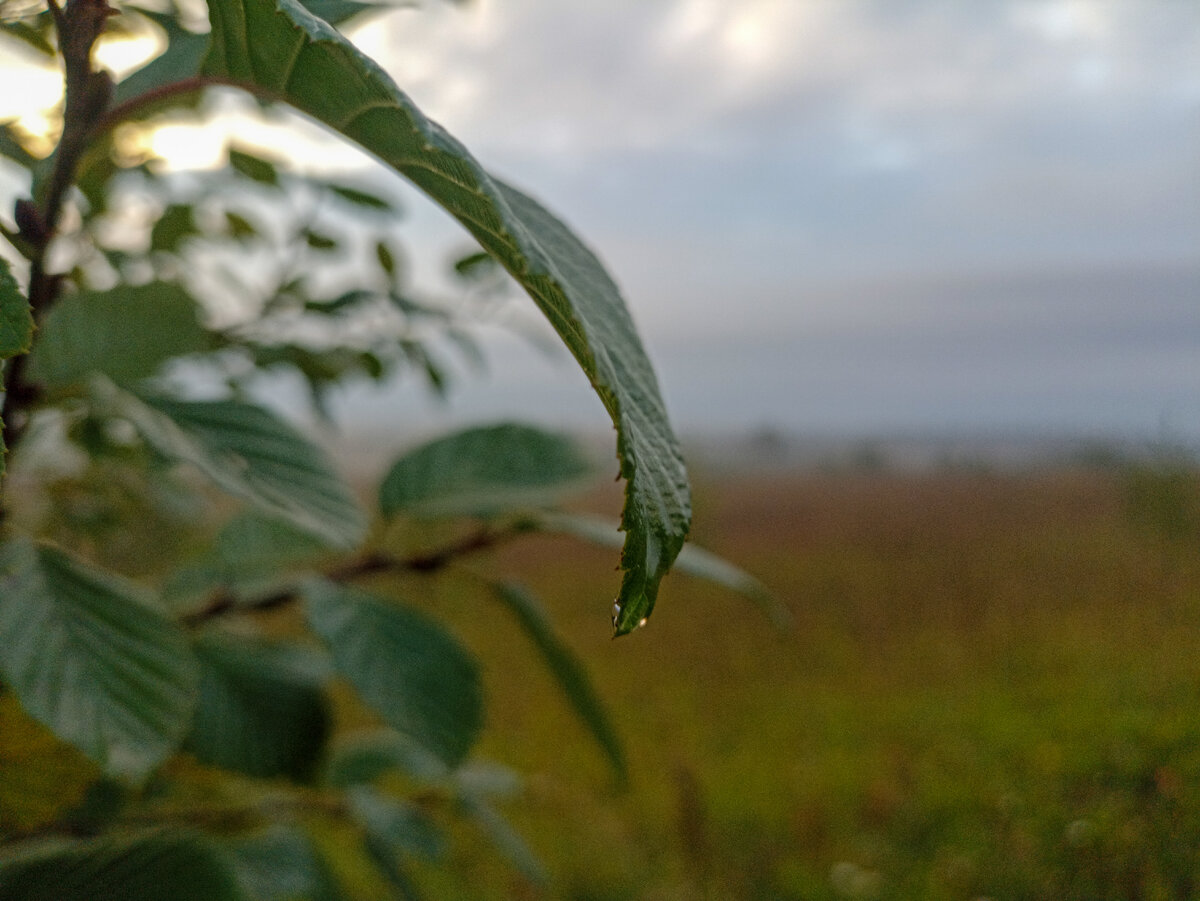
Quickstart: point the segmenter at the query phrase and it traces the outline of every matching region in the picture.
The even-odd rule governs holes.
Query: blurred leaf
[[[72,834],[80,836],[97,834],[110,825],[123,810],[130,799],[136,795],[137,790],[111,777],[102,777],[91,784],[81,801],[75,806],[60,820],[60,824]]]
[[[437,783],[447,778],[450,771],[441,760],[403,735],[391,730],[376,730],[342,737],[332,748],[325,778],[332,785],[340,788],[374,782],[389,771],[398,770],[419,783]]]
[[[138,13],[154,22],[164,30],[167,43],[162,53],[129,75],[114,87],[113,104],[123,103],[157,88],[195,76],[200,70],[208,45],[208,35],[196,33],[183,29],[175,15],[134,7]],[[197,97],[173,97],[152,109],[139,110],[139,119],[169,106],[191,106],[196,103]]]
[[[79,751],[62,742],[49,730],[28,716],[11,693],[0,698],[0,802],[0,833],[25,832],[51,822],[82,801],[89,787],[99,776],[98,768]]]
[[[185,833],[159,833],[136,838],[106,838],[89,841],[54,841],[33,850],[0,860],[0,901],[163,901],[250,901],[238,886],[228,862],[210,843],[198,836]]]
[[[336,383],[349,375],[362,370],[364,361],[360,352],[347,347],[333,347],[326,350],[316,349],[294,344],[269,345],[253,343],[248,343],[243,346],[252,353],[256,368],[263,369],[278,366],[290,366],[300,373],[312,385],[326,385]],[[347,299],[346,303],[356,302],[356,299]]]
[[[258,231],[254,225],[246,218],[238,214],[231,211],[225,211],[225,218],[230,234],[237,240],[253,238],[258,236]]]
[[[502,424],[494,426],[471,428],[434,441],[409,452],[393,465],[380,486],[380,506],[385,519],[400,515],[419,517],[460,516],[487,516],[512,510],[545,506],[584,486],[593,470],[575,445],[564,437],[519,424]]]
[[[372,12],[382,12],[400,5],[396,3],[363,3],[356,0],[300,0],[301,4],[314,15],[335,26],[345,24],[355,17]]]
[[[367,852],[404,901],[419,901],[420,896],[415,884],[405,868],[406,854],[431,860],[442,852],[441,837],[421,811],[410,805],[388,799],[366,786],[357,786],[348,792],[352,808],[365,833],[364,844]]]
[[[628,480],[622,524],[627,536],[622,558],[623,577],[616,631],[620,635],[636,627],[653,607],[660,582],[682,546],[690,524],[690,498],[684,466],[653,372],[618,290],[596,257],[564,224],[526,195],[490,177],[457,140],[426,118],[384,72],[326,24],[307,13],[295,0],[213,0],[209,5],[213,47],[205,64],[206,72],[261,87],[355,141],[402,174],[454,215],[531,295],[583,368],[617,426],[621,474]]]
[[[382,270],[389,276],[394,276],[396,272],[396,260],[392,252],[384,242],[381,241],[376,243],[375,248],[376,257]]]
[[[387,367],[384,361],[377,355],[366,350],[359,355],[360,363],[364,373],[374,381],[378,381],[387,375]]]
[[[407,315],[415,317],[424,317],[448,322],[451,318],[448,310],[419,302],[396,291],[389,292],[388,298],[395,307]]]
[[[154,607],[150,598],[136,586],[76,561],[58,550],[16,538],[0,547],[0,647],[0,671],[29,714],[116,776],[138,780],[159,764],[183,737],[191,713],[197,678],[196,665],[181,632]]]
[[[202,557],[221,573],[226,586],[235,585],[247,586],[275,574],[300,571],[330,553],[329,545],[307,530],[297,528],[287,520],[272,517],[255,510],[243,510],[231,518],[220,530]]]
[[[246,894],[257,901],[341,901],[345,897],[339,890],[323,859],[317,854],[309,838],[298,829],[277,826],[247,837],[239,837],[229,845],[238,880]]]
[[[153,227],[151,232],[150,247],[151,251],[177,252],[182,241],[186,238],[197,234],[193,207],[189,204],[173,204],[168,206]]]
[[[793,622],[791,611],[756,578],[728,561],[696,545],[687,544],[676,559],[675,570],[709,581],[736,592],[757,603],[770,620],[779,628],[788,628]],[[606,547],[620,547],[622,540],[617,522],[596,516],[553,512],[541,512],[531,517],[530,522],[541,530],[569,535]]]
[[[499,264],[493,256],[485,251],[479,251],[467,255],[460,258],[453,263],[453,270],[460,277],[468,281],[479,281],[489,277],[499,269]]]
[[[231,147],[229,151],[229,163],[236,172],[250,179],[262,184],[274,187],[278,187],[278,171],[273,163],[263,158],[249,152]]]
[[[496,849],[528,880],[535,885],[544,885],[548,879],[545,868],[523,839],[499,812],[483,799],[476,797],[461,797],[459,801],[460,808],[480,829]]]
[[[138,286],[120,285],[108,291],[71,294],[60,299],[46,317],[31,358],[31,375],[52,387],[64,387],[81,383],[94,373],[102,373],[119,384],[130,384],[154,375],[164,363],[185,354],[203,352],[211,346],[210,336],[198,321],[196,303],[179,284],[156,282]]]
[[[394,212],[394,206],[390,201],[375,194],[370,193],[357,188],[341,185],[329,184],[329,190],[342,199],[355,206],[370,210],[390,212]]]
[[[269,592],[328,552],[328,545],[310,532],[296,528],[286,521],[267,517],[253,509],[236,514],[218,533],[212,542],[197,559],[182,567],[168,580],[164,595],[172,607],[217,590],[223,590],[240,597],[252,596]]]
[[[494,588],[497,597],[513,615],[535,646],[566,696],[567,700],[605,753],[620,784],[624,786],[628,776],[626,757],[619,738],[580,660],[554,632],[543,607],[533,596],[520,586],[509,584],[497,584]]]
[[[25,44],[44,56],[51,57],[56,56],[56,50],[41,30],[23,21],[16,21],[12,22],[0,21],[0,33],[7,35]]]
[[[29,169],[35,166],[40,161],[28,151],[15,134],[11,122],[5,122],[0,127],[0,155],[5,157],[17,163],[24,168]]]
[[[311,652],[298,646],[245,639],[211,632],[194,640],[193,650],[200,663],[200,690],[191,732],[183,748],[205,763],[262,778],[283,776],[298,782],[309,781],[320,763],[324,745],[331,732],[331,718],[323,690],[323,661]]]
[[[452,776],[457,795],[492,799],[496,798],[511,799],[520,794],[522,788],[520,777],[514,770],[491,761],[481,760],[473,760],[458,768]]]
[[[338,313],[376,297],[376,293],[363,289],[353,289],[328,300],[318,301],[312,300],[305,303],[305,311],[323,314],[331,314]]]
[[[355,546],[365,533],[365,519],[350,490],[321,451],[283,421],[265,409],[239,401],[184,401],[159,397],[139,398],[125,392],[109,392],[112,412],[129,419],[149,444],[169,459],[193,464],[224,491],[249,501],[265,513],[281,518],[338,548]]]
[[[312,230],[305,230],[303,236],[308,246],[312,249],[326,251],[336,250],[339,246],[337,240],[327,235],[316,232]]]
[[[331,649],[336,667],[386,723],[437,756],[450,767],[461,761],[472,745],[482,724],[482,702],[477,663],[453,636],[439,624],[406,607],[396,605],[359,591],[314,579],[303,588],[309,624]]]
[[[77,171],[75,186],[87,202],[85,212],[87,218],[94,219],[105,212],[112,196],[109,187],[113,178],[119,170],[115,157],[111,132],[97,135],[85,152]],[[47,189],[53,167],[48,164],[55,158],[52,154],[34,172],[34,198],[44,199],[44,193]]]
[[[370,786],[361,784],[351,787],[346,793],[355,818],[366,830],[369,841],[388,863],[396,865],[398,856],[411,856],[426,860],[434,860],[445,854],[445,840],[424,811],[412,804],[388,797]]]
[[[415,355],[423,371],[428,385],[436,396],[444,397],[448,389],[449,381],[446,371],[429,353],[422,348],[421,354]]]
[[[348,821],[311,820],[305,824],[306,830],[321,863],[333,877],[339,901],[378,901],[395,897],[388,882],[365,847],[365,836],[361,827]]]
[[[30,304],[14,278],[7,260],[0,256],[0,360],[30,351],[34,325]]]

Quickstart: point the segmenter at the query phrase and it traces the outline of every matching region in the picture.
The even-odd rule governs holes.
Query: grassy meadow
[[[487,898],[642,899],[1180,899],[1200,896],[1200,567],[1195,478],[1178,472],[1062,469],[1008,474],[954,472],[809,474],[697,479],[695,539],[759,575],[794,613],[794,630],[781,635],[746,601],[683,575],[671,575],[655,616],[643,631],[615,642],[607,638],[614,555],[563,539],[528,539],[492,560],[534,589],[592,672],[627,744],[633,776],[628,791],[616,792],[602,759],[504,611],[448,594],[437,603],[485,663],[490,719],[481,753],[525,774],[523,793],[504,810],[548,866],[550,883],[538,889],[512,874],[483,843],[462,832],[449,868],[419,874],[433,896]],[[606,496],[596,502],[611,515],[617,498]]]

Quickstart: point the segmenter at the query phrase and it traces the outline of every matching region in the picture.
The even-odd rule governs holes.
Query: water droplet
[[[639,621],[637,625],[638,628],[645,626],[647,622],[647,618],[643,616]]]
[[[612,621],[614,629],[617,628],[617,624],[622,610],[620,603],[614,600],[612,611]]]

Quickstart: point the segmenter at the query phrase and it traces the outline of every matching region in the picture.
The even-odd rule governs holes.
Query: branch
[[[462,557],[490,549],[532,530],[534,526],[529,520],[518,520],[500,529],[482,528],[457,541],[435,550],[406,556],[396,556],[377,551],[368,553],[328,569],[322,576],[329,581],[345,584],[370,575],[388,572],[398,574],[429,574],[442,570]],[[229,613],[262,612],[280,608],[296,602],[300,596],[297,588],[290,587],[248,600],[242,599],[226,588],[213,595],[205,606],[179,617],[184,626],[197,627]]]
[[[47,252],[54,238],[68,191],[74,180],[79,162],[89,145],[95,124],[102,119],[111,99],[112,81],[107,72],[93,69],[91,58],[93,46],[105,27],[108,18],[118,12],[103,0],[68,0],[64,9],[54,0],[47,0],[58,34],[58,44],[64,67],[65,102],[63,131],[53,155],[53,168],[39,205],[25,199],[16,204],[15,215],[20,237],[27,243],[30,261],[29,298],[35,320],[40,321],[55,301],[61,289],[62,277],[47,272],[45,266]],[[5,440],[10,450],[19,442],[28,423],[27,411],[38,399],[38,388],[26,380],[26,359],[24,355],[14,359],[4,370],[4,401],[0,409],[0,419],[5,423]]]

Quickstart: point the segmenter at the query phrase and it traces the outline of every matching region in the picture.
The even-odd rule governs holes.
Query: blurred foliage
[[[653,374],[621,296],[601,263],[556,216],[489,173],[335,29],[388,8],[350,0],[210,0],[206,19],[193,4],[0,1],[0,42],[33,51],[33,65],[63,66],[65,91],[45,136],[14,122],[0,125],[0,158],[18,177],[0,231],[14,255],[0,259],[0,361],[4,362],[3,434],[13,447],[0,518],[0,899],[182,898],[197,901],[323,901],[424,897],[462,846],[488,846],[520,893],[539,894],[549,874],[501,809],[522,790],[515,773],[476,754],[484,726],[485,675],[471,647],[446,625],[437,602],[445,587],[514,621],[618,784],[627,776],[620,736],[583,663],[527,588],[471,562],[520,537],[548,530],[546,516],[594,482],[592,458],[567,437],[512,423],[467,429],[397,454],[371,514],[337,462],[303,429],[260,401],[262,386],[282,374],[304,383],[315,420],[328,419],[334,389],[415,374],[435,395],[446,392],[456,364],[483,360],[471,326],[519,281],[597,390],[617,430],[617,459],[628,489],[621,520],[600,529],[602,544],[623,529],[620,633],[644,621],[691,522],[687,479]],[[450,298],[417,290],[401,239],[404,206],[379,179],[302,175],[284,156],[232,140],[218,169],[177,172],[147,149],[163,114],[196,122],[229,113],[209,96],[239,86],[265,116],[288,104],[361,146],[461,221],[477,242],[447,266]],[[119,80],[94,66],[93,43],[153,34],[158,50]],[[717,581],[737,588],[754,582],[735,568],[708,567]],[[287,43],[290,63],[281,82],[278,50]]]

